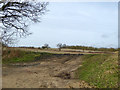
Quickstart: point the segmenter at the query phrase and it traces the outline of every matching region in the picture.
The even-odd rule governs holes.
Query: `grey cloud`
[[[108,38],[109,36],[104,34],[100,37],[104,38]]]

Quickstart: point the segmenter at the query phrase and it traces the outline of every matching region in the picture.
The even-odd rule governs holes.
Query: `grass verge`
[[[76,71],[76,76],[81,80],[83,80],[89,83],[90,85],[95,86],[98,88],[117,88],[118,86],[118,54],[95,54],[97,55],[93,54],[88,54],[90,55],[86,55],[82,56],[82,58],[83,62],[81,67],[77,69],[79,70]]]
[[[46,57],[51,56],[51,54],[49,53],[41,52],[43,53],[39,52],[34,52],[28,51],[14,50],[16,49],[12,50],[14,49],[8,49],[3,51],[2,59],[2,63],[4,64],[17,63],[27,62],[36,61],[42,59]]]

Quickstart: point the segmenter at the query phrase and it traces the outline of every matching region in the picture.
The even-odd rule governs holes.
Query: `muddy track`
[[[81,81],[76,78],[75,77],[75,70],[79,67],[81,66],[81,61],[82,63],[81,56],[83,54],[74,55],[73,53],[72,55],[68,54],[62,54],[62,55],[55,54],[50,57],[47,57],[40,60],[35,61],[37,62],[25,63],[21,63],[13,64],[9,66],[3,66],[3,88],[92,88],[88,84],[83,81]]]

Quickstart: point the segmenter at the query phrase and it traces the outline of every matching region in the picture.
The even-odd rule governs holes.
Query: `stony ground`
[[[81,56],[82,55],[53,55],[52,57],[46,58],[42,60],[39,60],[35,62],[20,64],[20,63],[9,66],[3,66],[3,88],[92,88],[86,82],[78,80],[79,79],[75,78],[75,73],[74,73],[77,68],[81,66],[81,61],[82,63]]]

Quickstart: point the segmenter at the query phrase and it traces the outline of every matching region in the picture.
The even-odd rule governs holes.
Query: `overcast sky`
[[[108,2],[102,2],[104,3],[96,2],[98,3],[90,2],[83,2],[85,3],[79,2],[50,2],[48,6],[48,8],[49,12],[42,16],[41,21],[43,22],[36,24],[32,24],[29,28],[30,30],[33,34],[32,35],[27,37],[27,38],[20,39],[19,44],[18,42],[17,46],[32,46],[39,47],[45,44],[46,43],[50,45],[50,47],[51,47],[55,48],[57,43],[64,43],[68,45],[80,45],[98,47],[112,47],[116,48],[118,45],[118,3]]]

